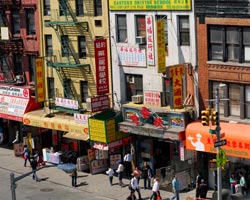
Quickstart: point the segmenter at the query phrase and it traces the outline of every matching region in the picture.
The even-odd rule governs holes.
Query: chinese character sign
[[[43,102],[45,101],[44,82],[44,73],[43,62],[43,58],[36,58],[35,63],[36,64],[35,69],[36,79],[35,77],[36,87],[36,101],[39,102]]]
[[[108,61],[107,44],[107,40],[105,39],[97,39],[99,40],[95,40],[94,44],[95,48],[95,54],[96,72],[96,84],[97,94],[99,95],[107,93],[109,93],[109,82],[108,65]]]
[[[154,36],[153,31],[154,33],[153,26],[153,20],[152,16],[146,16],[146,32],[147,48],[147,57],[148,65],[155,65],[154,50]]]
[[[183,91],[182,87],[183,87],[182,81],[182,77],[184,74],[184,66],[182,65],[176,65],[178,66],[174,66],[170,67],[170,77],[172,77],[173,83],[173,104],[174,108],[181,108],[183,105]]]
[[[157,43],[158,63],[158,73],[162,73],[166,72],[166,64],[165,49],[165,45],[164,28],[164,21],[162,20],[158,20],[157,23]]]

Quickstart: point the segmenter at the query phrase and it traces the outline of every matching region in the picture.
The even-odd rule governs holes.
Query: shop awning
[[[83,134],[78,133],[68,132],[62,136],[64,137],[72,139],[80,140],[87,141],[89,139],[89,135],[87,134],[81,133]]]
[[[35,109],[40,108],[40,104],[36,103],[35,99],[31,98],[21,98],[3,95],[0,95],[0,118],[8,119],[11,120],[18,121],[22,122],[23,118],[23,116],[25,113]]]
[[[23,119],[23,123],[26,125],[32,126],[49,129],[63,131],[71,133],[88,135],[88,124],[84,124],[78,123],[75,121],[73,116],[65,115],[59,113],[54,113],[52,114],[54,115],[49,117],[49,112],[44,110],[35,110],[37,111],[32,111],[25,114],[24,113]]]
[[[221,129],[220,134],[221,132],[221,137],[220,141],[222,140],[226,140],[227,144],[220,147],[225,151],[227,156],[231,156],[245,158],[250,158],[250,125],[244,124],[231,123],[227,123],[221,122],[220,125]],[[210,134],[211,130],[215,130],[216,126],[204,126],[199,122],[194,122],[189,124],[186,128],[186,149],[206,152],[213,153],[217,152],[214,146],[214,142],[218,140],[217,139],[216,134]]]

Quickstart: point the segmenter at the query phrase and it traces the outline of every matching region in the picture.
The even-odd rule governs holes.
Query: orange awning
[[[250,158],[250,125],[242,124],[231,123],[227,123],[221,122],[220,124],[221,130],[220,132],[222,136],[220,140],[226,140],[227,144],[221,147],[225,152],[227,156],[231,156],[245,158]],[[217,153],[215,146],[214,148],[214,143],[217,139],[216,134],[210,134],[209,129],[215,130],[216,126],[204,126],[199,122],[194,122],[189,124],[186,128],[186,149],[191,150],[202,151],[210,153]]]

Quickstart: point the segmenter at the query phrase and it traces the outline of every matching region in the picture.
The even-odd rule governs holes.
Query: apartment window
[[[245,88],[245,114],[246,118],[250,119],[250,85],[247,85]]]
[[[102,27],[102,20],[95,20],[95,27]]]
[[[136,18],[136,36],[144,36],[145,38],[146,34],[146,27],[145,16],[143,15],[138,15],[134,18]]]
[[[82,81],[80,82],[81,96],[81,101],[84,103],[86,103],[88,96],[89,98],[88,93],[88,82],[86,81]]]
[[[85,60],[86,56],[86,37],[84,36],[78,36],[78,46],[79,58],[84,58]]]
[[[127,42],[127,28],[126,15],[118,15],[116,16],[117,26],[117,41],[120,42]]]
[[[127,101],[131,101],[132,100],[132,96],[135,95],[143,95],[143,79],[142,75],[135,75],[127,74],[125,75],[126,85],[126,95]]]
[[[71,79],[64,79],[63,83],[64,91],[64,97],[70,99],[72,99],[73,98],[72,93],[71,86],[72,82]]]
[[[45,49],[46,53],[45,51],[47,57],[49,57],[53,55],[52,39],[52,35],[45,35]]]
[[[18,75],[23,75],[22,62],[22,55],[20,54],[14,54],[13,60],[14,62],[14,69],[13,71],[15,76]]]
[[[95,16],[102,16],[102,0],[94,0],[94,6],[95,12]]]
[[[68,57],[69,55],[69,40],[68,35],[62,35],[61,38],[61,45],[62,57]]]
[[[6,18],[5,14],[3,10],[0,10],[0,27],[6,26]]]
[[[35,62],[36,56],[32,55],[28,57],[29,65],[29,82],[35,82]]]
[[[230,26],[210,26],[209,29],[209,40],[208,44],[209,48],[209,60],[216,60],[226,62],[230,61],[231,62],[237,62],[239,63],[250,62],[250,27]]]
[[[190,29],[189,20],[189,16],[179,16],[179,45],[190,45]]]
[[[76,15],[79,16],[84,16],[84,9],[83,0],[76,0]]]
[[[12,22],[13,34],[20,34],[20,17],[19,10],[13,10],[12,13]]]
[[[59,1],[59,10],[60,16],[66,16],[67,14],[67,4],[69,4],[65,1],[66,2],[62,1]]]
[[[49,16],[51,14],[50,5],[50,0],[45,0],[43,1],[44,5],[44,14],[45,16]]]
[[[26,9],[26,27],[27,35],[32,35],[36,33],[35,22],[34,9]]]
[[[55,89],[54,78],[52,77],[47,77],[48,91],[48,99],[55,99]]]

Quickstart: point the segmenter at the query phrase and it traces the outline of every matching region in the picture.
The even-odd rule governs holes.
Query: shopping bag
[[[162,200],[162,197],[159,195],[157,195],[157,200]]]

